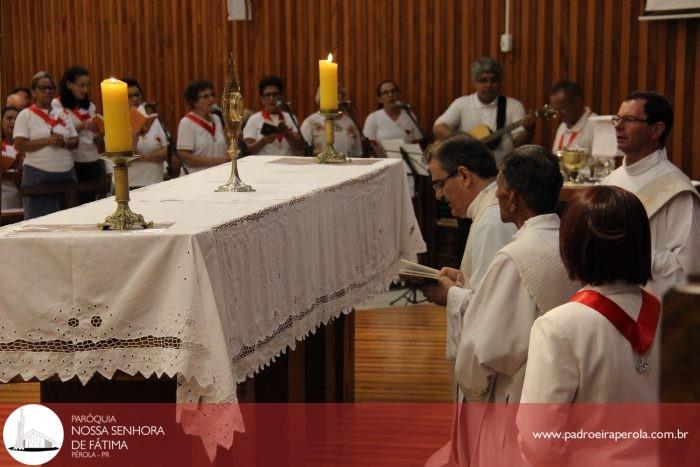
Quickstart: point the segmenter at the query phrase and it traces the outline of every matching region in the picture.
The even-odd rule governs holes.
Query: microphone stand
[[[179,154],[176,149],[176,145],[174,139],[164,123],[158,115],[157,119],[163,129],[166,136],[167,144],[166,148],[167,152],[166,159],[168,167],[168,171],[170,172],[172,166],[172,162],[173,154],[177,159],[183,172],[184,170],[185,175],[189,175],[189,171],[183,162]],[[172,173],[168,174],[172,177]]]
[[[362,153],[362,157],[368,157],[368,152],[365,151],[365,146],[369,144],[369,140],[363,134],[349,109],[350,109],[351,101],[343,101],[340,103],[341,111],[343,108],[345,109],[344,114],[348,116],[358,131],[360,139],[363,155]]]
[[[414,116],[411,111],[411,106],[407,104],[403,103],[404,104],[401,104],[402,109],[406,110],[406,112],[408,115],[410,119],[421,132],[422,134],[422,131],[419,124],[417,120]],[[425,144],[426,146],[427,141],[425,136],[424,135],[422,139],[418,141],[422,148],[423,149],[425,149]]]
[[[309,143],[305,139],[300,129],[297,119],[292,111],[291,104],[279,101],[278,103],[278,107],[281,102],[281,110],[285,110],[289,113],[293,123],[303,144],[304,156],[309,157],[313,156],[313,149]]]

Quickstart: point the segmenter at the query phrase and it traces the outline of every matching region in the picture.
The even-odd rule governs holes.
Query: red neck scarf
[[[642,290],[642,300],[641,309],[637,321],[633,320],[626,312],[609,298],[593,290],[581,290],[574,295],[571,300],[585,305],[597,311],[610,321],[627,340],[638,355],[645,355],[652,343],[660,317],[660,303],[658,299],[647,291]]]
[[[571,145],[578,135],[579,132],[572,132],[567,145],[565,146],[570,149],[571,149]],[[563,145],[563,141],[564,139],[565,133],[562,133],[561,137],[560,137],[557,149],[562,149]]]
[[[60,118],[54,119],[52,118],[35,104],[34,104],[29,107],[29,110],[35,114],[43,120],[51,129],[51,130],[58,125],[66,126],[64,122]]]
[[[76,110],[72,109],[70,109],[70,111],[79,121],[83,122],[90,119],[90,115],[88,113],[82,114],[84,113],[80,113]]]
[[[191,112],[186,115],[186,119],[187,118],[206,130],[213,138],[215,138],[216,126],[215,122],[212,116],[212,121],[211,123],[203,119],[192,112]]]

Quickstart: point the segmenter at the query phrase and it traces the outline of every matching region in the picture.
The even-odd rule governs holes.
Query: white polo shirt
[[[395,121],[388,115],[386,111],[382,108],[368,115],[363,128],[363,133],[369,140],[377,142],[390,139],[402,139],[406,143],[413,143],[422,139],[423,137],[421,130],[413,121],[406,110],[402,109],[398,117]]]
[[[76,162],[87,163],[99,160],[99,152],[97,147],[94,142],[95,132],[88,129],[84,129],[78,132],[78,146],[71,150],[73,157]],[[88,109],[77,108],[72,110],[63,107],[59,98],[52,99],[52,110],[65,111],[65,114],[69,116],[73,124],[76,128],[81,123],[86,120],[92,119],[96,113],[96,106],[91,102]]]
[[[35,140],[49,138],[52,132],[61,135],[66,139],[78,136],[71,119],[61,110],[53,109],[49,112],[43,109],[36,108],[51,118],[60,120],[61,124],[52,127],[30,109],[34,106],[21,110],[15,122],[13,134],[14,139],[20,137]],[[35,151],[25,153],[24,164],[44,171],[57,173],[70,171],[74,165],[73,155],[70,150],[49,145]]]
[[[264,122],[277,127],[283,121],[292,133],[297,133],[293,118],[288,112],[282,112],[282,118],[277,114],[268,114],[267,112],[259,111],[252,115],[247,122],[243,130],[243,137],[253,139],[257,141],[263,137],[261,132]],[[293,152],[288,140],[279,134],[272,142],[265,145],[254,155],[292,155]]]
[[[130,164],[129,169],[129,183],[130,187],[139,187],[149,185],[163,181],[164,165],[162,162],[149,162],[138,159]],[[145,156],[159,149],[167,147],[167,137],[160,121],[155,119],[145,134],[139,136],[136,143],[136,153],[142,156]],[[145,105],[141,104],[137,109],[144,115],[148,115],[145,109]]]
[[[222,123],[218,115],[211,113],[212,122],[215,127],[213,135],[205,128],[186,116],[181,119],[178,127],[177,150],[191,150],[194,156],[203,157],[226,157],[228,147],[225,136]],[[186,166],[190,173],[206,169],[207,167],[194,167]]]

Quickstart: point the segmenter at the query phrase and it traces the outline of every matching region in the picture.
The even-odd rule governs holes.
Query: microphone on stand
[[[411,110],[412,106],[408,104],[398,100],[394,102],[394,105],[402,109],[404,109],[411,120],[420,131],[420,126],[416,118]],[[424,149],[427,142],[425,136],[418,142]]]
[[[303,136],[296,118],[291,108],[291,102],[285,102],[281,100],[276,101],[276,106],[281,110],[285,111],[289,113],[292,121],[297,131],[303,145],[304,155],[308,157],[313,156],[313,149],[309,143],[305,140],[304,136]]]

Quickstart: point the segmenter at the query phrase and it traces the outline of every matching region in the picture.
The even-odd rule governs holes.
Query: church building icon
[[[24,418],[24,414],[22,410],[20,410],[20,415],[17,424],[17,431],[15,443],[10,449],[17,451],[45,451],[58,450],[60,447],[57,442],[35,429],[31,429],[25,433]]]

